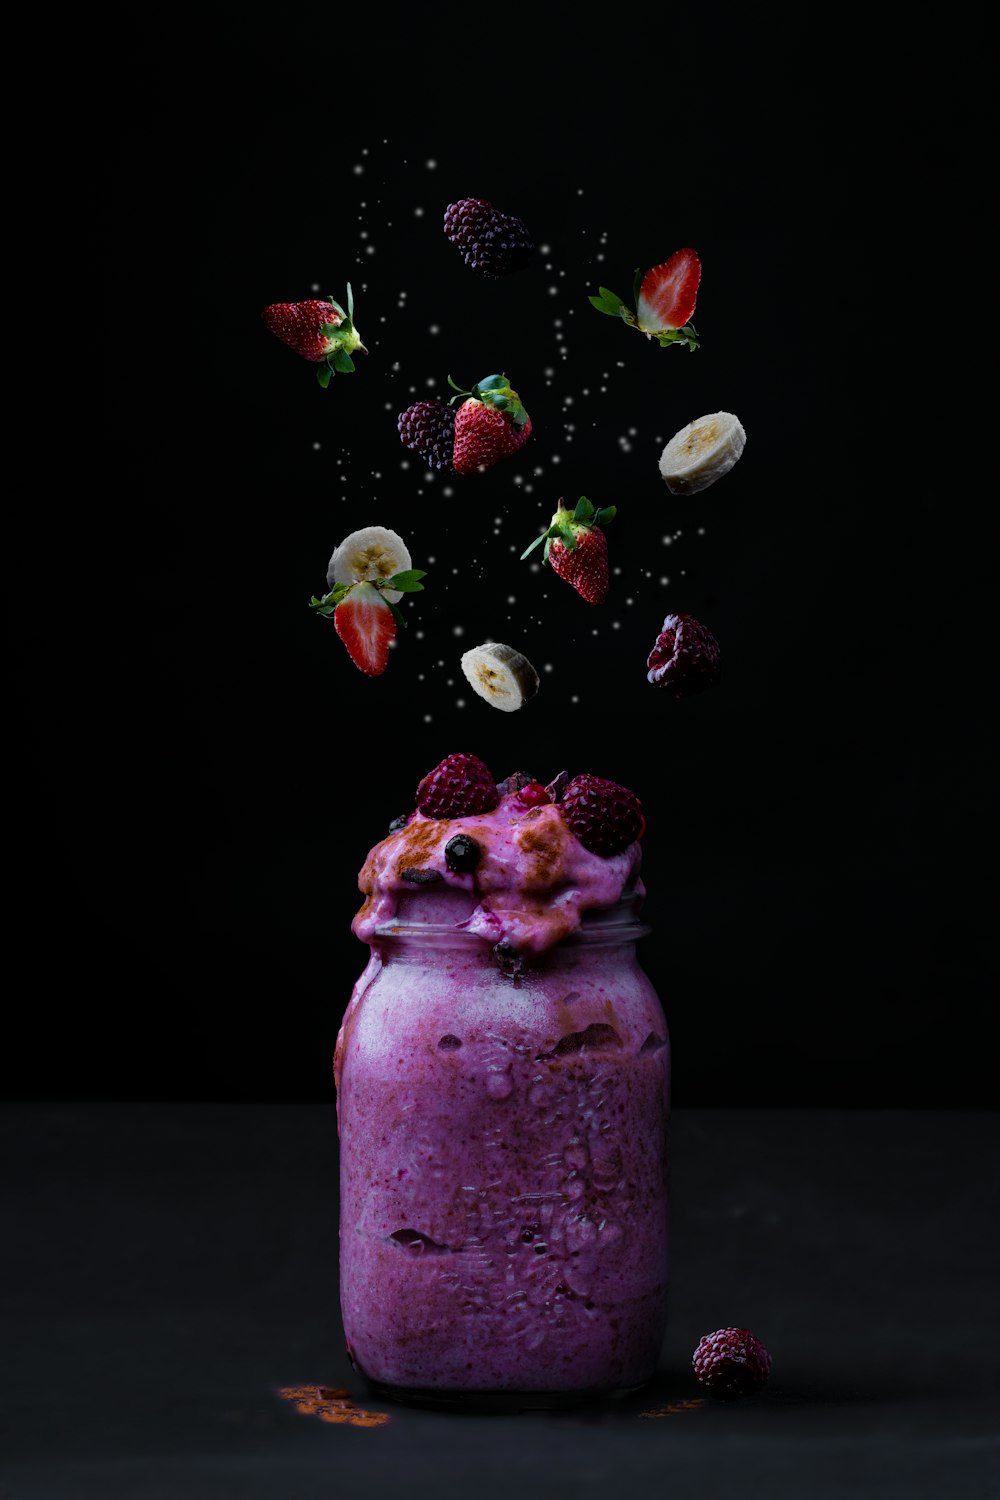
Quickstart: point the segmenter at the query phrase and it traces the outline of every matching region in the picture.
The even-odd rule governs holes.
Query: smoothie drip
[[[436,920],[434,895],[460,892],[471,898],[473,910],[454,926],[473,935],[523,951],[541,953],[579,929],[584,912],[614,907],[625,897],[633,897],[637,909],[645,893],[639,876],[641,856],[637,842],[610,858],[590,853],[568,828],[555,804],[527,808],[514,793],[504,797],[492,812],[451,819],[433,819],[415,811],[405,827],[395,831],[371,850],[359,877],[359,887],[366,898],[352,925],[356,937],[371,943],[398,918],[401,899],[420,891],[424,920]],[[472,872],[452,871],[446,858],[446,845],[460,834],[473,840],[482,852]]]

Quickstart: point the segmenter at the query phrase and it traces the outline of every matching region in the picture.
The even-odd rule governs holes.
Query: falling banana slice
[[[659,460],[660,472],[670,492],[680,495],[692,494],[706,489],[733,467],[743,452],[747,434],[736,416],[727,412],[718,412],[697,419],[676,433],[664,449]]]
[[[488,643],[465,652],[461,659],[462,670],[474,691],[493,706],[506,712],[515,711],[536,694],[540,679],[532,664],[521,654],[509,646],[499,643]]]
[[[327,574],[328,587],[332,589],[336,584],[369,581],[387,578],[412,568],[410,555],[403,541],[394,531],[373,525],[352,533],[340,543],[331,557]],[[384,590],[383,597],[394,604],[403,596],[397,590]]]

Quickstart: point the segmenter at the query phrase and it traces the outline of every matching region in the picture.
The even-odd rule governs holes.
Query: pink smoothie
[[[353,930],[371,945],[371,959],[355,989],[338,1038],[336,1063],[341,1144],[341,1297],[346,1335],[357,1368],[376,1383],[413,1393],[512,1392],[590,1393],[635,1387],[653,1374],[665,1326],[668,1057],[666,1024],[656,994],[634,958],[642,887],[638,844],[608,859],[584,850],[552,804],[527,810],[514,794],[489,814],[441,821],[419,815],[372,849],[360,876],[363,904]],[[445,844],[459,832],[475,839],[483,854],[472,874],[454,874],[445,863]]]

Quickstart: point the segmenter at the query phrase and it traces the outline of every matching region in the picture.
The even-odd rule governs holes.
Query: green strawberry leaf
[[[576,549],[577,543],[576,538],[569,524],[565,523],[561,523],[552,529],[558,533],[558,539],[562,541],[567,551],[572,551]]]
[[[449,374],[447,377],[448,384],[457,392],[463,395],[471,394],[457,385]]]
[[[333,377],[333,372],[327,363],[323,362],[317,366],[316,373],[316,377],[320,386],[325,389],[329,386],[331,378]]]
[[[594,523],[596,526],[603,527],[615,518],[618,509],[614,506],[611,506],[600,509],[595,516]]]
[[[340,304],[331,296],[328,299],[331,305],[340,316],[342,320],[348,316]]]
[[[383,601],[390,610],[398,626],[404,629],[407,628],[407,623],[401,612],[396,604],[383,597]]]
[[[355,368],[354,364],[350,356],[342,349],[338,349],[333,356],[333,361],[334,367],[340,374],[353,373]]]
[[[644,278],[641,268],[637,267],[634,272],[633,287],[633,300],[638,307],[642,283]]]
[[[595,511],[594,507],[587,497],[581,497],[576,506],[573,515],[573,520],[578,523],[588,523],[594,515]]]
[[[599,289],[599,294],[605,306],[612,308],[616,312],[623,304],[623,299],[612,291],[602,285]]]
[[[549,533],[546,531],[539,535],[526,549],[521,555],[520,560],[524,560],[540,545],[544,542],[546,543],[545,558],[548,554],[548,549]]]
[[[610,306],[606,305],[601,297],[590,295],[588,299],[592,306],[601,313],[610,316],[619,316],[622,304],[615,306]]]
[[[343,331],[343,325],[336,325],[329,323],[324,323],[320,325],[320,332],[328,337],[337,336]]]
[[[543,562],[548,562],[551,545],[551,538],[546,532],[545,537],[545,546],[543,556]]]
[[[507,378],[501,374],[495,374],[477,383],[477,388],[480,393],[484,392],[493,391],[499,389],[506,389],[510,386]]]
[[[426,571],[417,569],[408,569],[379,582],[379,587],[386,588],[405,593],[423,591],[424,586],[419,580],[426,576]]]
[[[347,292],[348,314],[349,319],[353,320],[353,312],[354,308],[352,287],[350,281],[347,284]]]
[[[503,410],[510,404],[510,398],[502,394],[492,395],[488,404],[496,409]]]

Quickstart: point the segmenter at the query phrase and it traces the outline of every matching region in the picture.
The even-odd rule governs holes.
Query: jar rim
[[[553,948],[569,944],[606,945],[635,941],[651,933],[652,927],[638,918],[634,900],[621,900],[614,907],[600,909],[592,908],[584,913],[579,927],[553,943]],[[430,942],[494,946],[496,940],[482,933],[469,931],[461,925],[437,922],[423,922],[391,920],[378,925],[372,934],[371,942],[379,942],[417,938]]]

